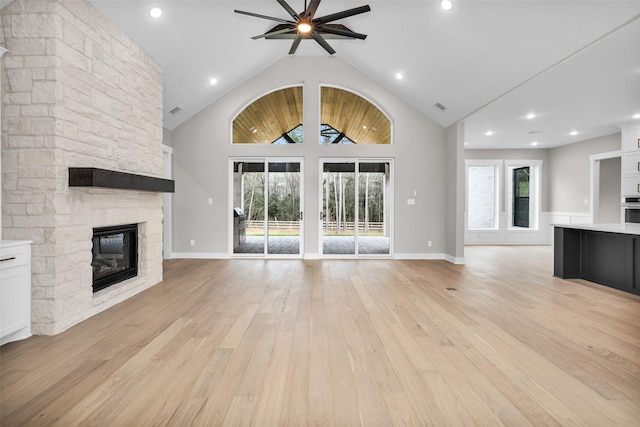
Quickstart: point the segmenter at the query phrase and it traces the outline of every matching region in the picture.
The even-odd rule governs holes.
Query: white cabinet
[[[625,153],[622,158],[622,171],[623,175],[632,175],[640,173],[640,150],[636,153]]]
[[[622,163],[622,198],[630,196],[635,197],[640,196],[640,125],[622,127],[621,131]]]
[[[629,152],[640,151],[640,125],[633,126],[625,126],[621,128],[621,147],[623,152]]]
[[[31,336],[31,241],[1,241],[0,246],[0,345],[25,338]]]
[[[640,196],[640,178],[636,176],[624,176],[622,184],[623,197],[635,197]]]

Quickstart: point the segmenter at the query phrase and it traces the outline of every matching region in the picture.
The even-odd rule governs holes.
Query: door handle
[[[300,215],[300,220],[303,220],[303,213],[301,210]]]
[[[323,220],[324,216],[323,217],[323,213],[321,210],[320,215],[320,220]]]

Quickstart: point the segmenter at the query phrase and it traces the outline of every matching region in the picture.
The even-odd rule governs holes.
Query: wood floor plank
[[[580,280],[564,280],[552,277],[553,251],[549,246],[503,247],[466,247],[466,266],[435,260],[224,260],[182,259],[165,261],[163,282],[54,337],[34,337],[0,347],[0,426],[123,426],[136,425],[176,426],[229,425],[289,426],[375,425],[640,426],[640,297]]]

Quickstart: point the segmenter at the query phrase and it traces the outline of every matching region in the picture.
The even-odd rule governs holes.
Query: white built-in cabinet
[[[32,336],[31,334],[31,241],[12,241],[2,240],[2,222],[0,214],[0,345]],[[0,101],[2,100],[2,84],[0,71]],[[0,59],[7,50],[0,46]],[[0,102],[0,124],[1,122],[1,108],[2,102]],[[0,165],[0,188],[2,174]],[[0,206],[2,205],[1,192],[0,193]],[[0,141],[0,158],[1,154],[1,139]],[[2,133],[0,130],[0,139]]]
[[[31,336],[31,241],[8,241],[4,240],[0,245],[0,345],[25,338]]]
[[[621,131],[622,163],[622,197],[636,196],[640,196],[640,125],[622,127]]]

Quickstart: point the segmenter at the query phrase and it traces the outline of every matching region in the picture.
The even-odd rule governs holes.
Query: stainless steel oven
[[[624,200],[623,206],[625,210],[625,223],[640,223],[640,197],[625,197],[625,202]]]

